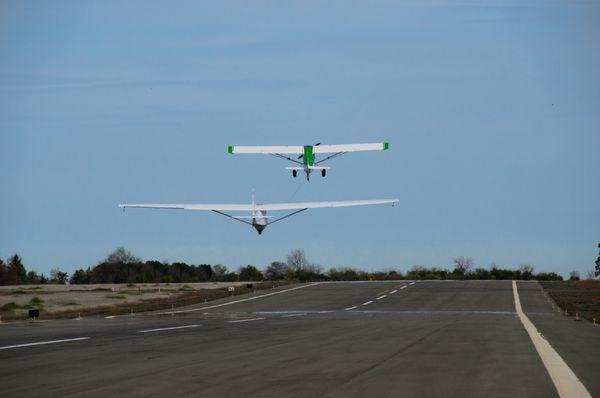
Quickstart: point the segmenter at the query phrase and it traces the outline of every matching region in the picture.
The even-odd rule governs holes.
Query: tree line
[[[70,275],[57,268],[52,268],[49,278],[34,271],[27,271],[19,255],[15,254],[5,261],[0,260],[0,285],[35,284],[66,284],[139,283],[176,283],[284,280],[305,282],[310,281],[343,281],[398,280],[406,279],[419,280],[563,280],[562,276],[552,272],[535,273],[533,265],[523,264],[516,269],[502,268],[494,264],[488,268],[476,267],[471,257],[455,257],[452,269],[416,265],[404,273],[396,269],[370,272],[349,267],[334,267],[326,271],[319,265],[309,262],[303,250],[293,250],[284,261],[274,261],[262,271],[251,264],[233,271],[222,265],[200,264],[196,265],[179,262],[143,261],[121,246],[108,255],[95,266],[78,269]],[[578,274],[572,272],[570,279],[579,279]]]

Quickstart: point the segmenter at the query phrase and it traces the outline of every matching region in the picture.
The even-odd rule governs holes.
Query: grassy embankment
[[[597,323],[600,323],[600,281],[593,281],[588,280],[584,281],[573,281],[539,282],[548,294],[556,303],[559,307],[569,315],[574,316],[577,314],[581,317],[591,321],[595,318]]]

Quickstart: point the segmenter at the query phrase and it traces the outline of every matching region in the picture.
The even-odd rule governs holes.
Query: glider
[[[307,180],[310,180],[310,173],[315,170],[320,170],[324,178],[329,167],[320,166],[323,162],[350,152],[383,150],[387,150],[390,147],[388,142],[381,143],[350,144],[336,145],[322,145],[318,143],[314,145],[296,146],[228,146],[228,153],[233,154],[269,154],[292,162],[299,165],[285,168],[291,170],[293,177],[297,177],[298,171],[305,171]],[[315,155],[327,155],[324,158],[317,160]],[[300,155],[291,157],[289,155]]]
[[[250,225],[261,235],[264,229],[269,225],[299,213],[308,209],[372,205],[391,204],[392,206],[398,203],[398,199],[388,199],[341,201],[307,202],[266,204],[262,204],[254,203],[254,196],[251,204],[118,204],[120,208],[139,208],[164,209],[210,211]],[[267,211],[289,211],[293,212],[278,217],[267,215]],[[228,214],[230,212],[239,212],[244,211],[251,212],[250,216],[240,216]]]

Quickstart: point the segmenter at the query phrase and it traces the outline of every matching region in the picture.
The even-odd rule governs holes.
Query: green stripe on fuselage
[[[304,148],[303,161],[306,166],[313,166],[314,162],[314,159],[313,146],[309,145],[305,145]]]

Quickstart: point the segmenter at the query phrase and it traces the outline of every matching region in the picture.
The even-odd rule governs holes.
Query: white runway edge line
[[[161,328],[153,329],[141,330],[137,332],[139,333],[145,333],[162,331],[175,330],[180,329],[193,328],[201,326],[202,325],[196,324],[191,324],[193,325],[188,325],[172,327]]]
[[[0,347],[0,350],[24,347],[43,345],[59,343],[79,341],[86,340],[90,339],[90,337],[78,337],[80,338],[65,339],[49,341],[41,342],[30,343],[15,345]]]
[[[267,319],[263,317],[259,318],[253,318],[247,319],[233,320],[227,322],[229,323],[235,323],[248,322],[262,320]]]
[[[166,312],[158,313],[158,315],[168,315],[172,314],[192,312],[221,307],[235,304],[237,303],[249,301],[262,298],[271,296],[296,290],[301,289],[312,286],[320,285],[320,282],[318,282],[279,291],[257,296],[247,298],[214,305],[201,307],[202,308],[196,308],[185,310],[170,311]]]
[[[283,318],[292,317],[304,316],[308,314],[306,313],[295,313],[293,314],[289,314],[280,316]]]
[[[549,343],[539,332],[523,311],[521,305],[516,283],[513,279],[512,284],[516,311],[522,323],[530,337],[558,392],[559,396],[565,398],[591,398],[590,393],[556,351],[552,347]]]

